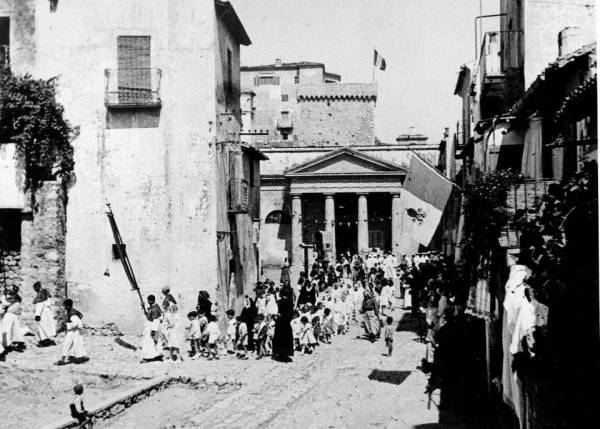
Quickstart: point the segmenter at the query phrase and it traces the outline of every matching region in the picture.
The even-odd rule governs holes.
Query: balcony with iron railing
[[[162,73],[160,68],[118,68],[118,69],[105,69],[105,103],[107,107],[116,108],[140,108],[147,107],[152,108],[161,106],[160,90]]]
[[[10,52],[9,45],[0,45],[0,67],[9,67],[10,65]]]

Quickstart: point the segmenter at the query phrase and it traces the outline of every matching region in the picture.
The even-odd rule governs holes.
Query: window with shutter
[[[119,103],[128,104],[139,104],[152,99],[152,87],[150,55],[150,36],[119,36],[117,40],[118,48],[118,81]]]

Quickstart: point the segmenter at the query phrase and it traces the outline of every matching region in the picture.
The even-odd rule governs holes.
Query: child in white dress
[[[81,332],[83,330],[82,317],[81,313],[73,308],[73,300],[67,299],[63,303],[67,316],[66,328],[67,332],[63,346],[61,358],[56,364],[59,365],[64,365],[71,362],[79,364],[88,361],[84,346],[83,338]]]
[[[306,316],[303,316],[300,321],[301,321],[300,342],[303,350],[303,354],[311,354],[316,346],[317,342],[313,332],[313,328],[311,323]]]
[[[164,328],[164,332],[167,342],[167,348],[170,354],[170,358],[174,361],[179,360],[184,361],[181,351],[183,340],[183,330],[179,318],[177,310],[177,305],[170,303],[165,312]]]

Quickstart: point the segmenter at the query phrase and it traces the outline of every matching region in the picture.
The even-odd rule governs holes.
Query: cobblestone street
[[[137,385],[144,380],[167,376],[182,376],[205,381],[212,389],[189,391],[179,387],[166,389],[135,405],[100,425],[113,428],[136,427],[158,428],[169,427],[254,428],[350,428],[381,427],[386,428],[489,427],[474,425],[455,417],[439,425],[439,393],[435,392],[430,403],[424,391],[428,379],[418,368],[425,353],[425,345],[420,343],[411,323],[398,323],[407,312],[397,308],[393,314],[397,325],[393,357],[384,356],[385,346],[382,340],[372,343],[359,338],[361,331],[356,323],[345,336],[334,336],[332,345],[320,345],[313,355],[295,355],[293,363],[280,363],[267,359],[242,361],[223,356],[219,361],[194,361],[139,364],[136,352],[117,345],[111,336],[87,336],[86,343],[91,359],[87,364],[56,367],[52,365],[58,351],[56,347],[41,349],[30,347],[22,354],[12,353],[0,367],[1,372],[13,377],[5,377],[1,400],[12,413],[0,426],[10,428],[19,418],[34,427],[68,416],[68,403],[72,383],[82,381],[86,386],[86,405],[91,409],[99,402]],[[17,377],[24,373],[41,375],[37,383],[29,377]],[[135,344],[138,338],[123,338]],[[42,379],[44,372],[53,376]]]

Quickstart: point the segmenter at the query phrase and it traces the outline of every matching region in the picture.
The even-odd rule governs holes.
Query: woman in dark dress
[[[294,306],[293,299],[293,292],[287,283],[280,291],[280,298],[277,302],[278,306],[278,314],[275,324],[275,328],[272,345],[272,359],[283,362],[290,362],[294,352],[293,333],[291,325],[291,321],[293,317],[293,310]]]
[[[200,315],[200,313],[204,314],[208,319],[208,317],[211,313],[212,303],[210,300],[210,298],[209,294],[205,291],[199,291],[197,305],[197,310]]]
[[[306,280],[300,291],[297,305],[300,306],[309,303],[313,305],[316,303],[316,293],[315,286],[308,280]]]
[[[244,301],[244,306],[240,313],[240,320],[246,324],[248,332],[248,350],[254,350],[254,326],[257,313],[257,309],[254,300],[247,295],[246,294]]]

